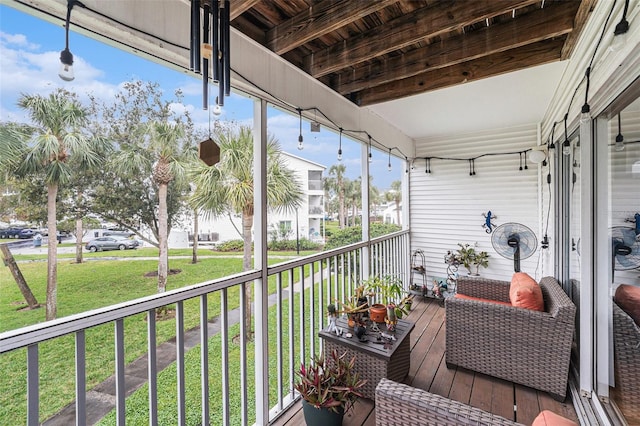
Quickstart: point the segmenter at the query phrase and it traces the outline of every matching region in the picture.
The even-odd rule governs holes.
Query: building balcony
[[[0,357],[23,365],[21,384],[9,404],[22,405],[27,417],[17,422],[32,425],[92,424],[104,418],[108,423],[183,424],[257,424],[304,425],[299,398],[293,387],[299,365],[323,349],[317,332],[327,326],[326,305],[350,296],[365,275],[391,275],[407,278],[409,267],[409,233],[403,231],[372,240],[270,266],[264,271],[254,270],[0,334]],[[444,361],[445,341],[444,309],[439,300],[417,298],[408,319],[416,324],[410,340],[411,352],[410,371],[404,382],[520,422],[529,423],[541,409],[550,409],[567,417],[576,418],[571,402],[558,403],[545,394],[525,387],[461,369],[447,369]],[[60,368],[55,377],[56,386],[68,388],[69,404],[51,412],[47,397],[53,389],[52,382],[39,374],[46,363],[57,362],[48,356],[51,345],[68,345],[67,368]],[[374,424],[373,400],[360,400],[345,425]],[[249,339],[245,322],[245,282],[252,288],[253,339]],[[91,368],[97,361],[113,365],[113,375],[96,379]],[[175,309],[175,316],[167,326],[156,319],[156,309],[168,306]],[[111,337],[98,346],[94,339],[98,329],[106,330]]]

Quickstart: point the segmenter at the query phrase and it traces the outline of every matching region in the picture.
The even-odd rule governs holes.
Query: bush
[[[239,240],[230,240],[225,242],[219,243],[216,247],[217,251],[226,252],[239,252],[243,251],[244,245],[244,244],[243,240],[237,239]]]
[[[340,247],[358,242],[362,240],[362,230],[361,226],[355,226],[336,231],[328,239],[325,249],[328,250]],[[402,230],[400,226],[393,224],[372,223],[370,229],[370,236],[373,238],[399,231]]]
[[[296,251],[297,247],[296,240],[281,240],[277,241],[271,241],[268,246],[269,250],[278,251]],[[302,238],[299,240],[300,244],[300,250],[319,250],[323,247],[319,244],[311,241],[305,238]]]

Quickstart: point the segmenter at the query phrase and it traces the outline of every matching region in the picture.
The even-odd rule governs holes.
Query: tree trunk
[[[15,260],[13,257],[7,244],[0,244],[0,251],[2,252],[5,264],[8,266],[24,298],[30,308],[33,309],[39,307],[39,305],[35,297],[30,289]]]
[[[83,225],[82,218],[78,217],[80,218],[76,218],[76,227],[75,231],[76,241],[76,263],[83,263],[83,246],[82,242],[83,234]]]
[[[339,188],[338,196],[339,202],[339,225],[340,229],[344,229],[346,224],[345,206],[344,197],[344,192],[343,188]]]
[[[47,204],[48,236],[48,260],[47,277],[46,300],[46,320],[52,320],[56,318],[57,314],[57,224],[56,200],[58,189],[58,184],[48,184],[47,189]]]
[[[243,249],[243,271],[247,271],[251,269],[252,247],[252,237],[251,233],[253,222],[253,215],[243,211],[242,221],[243,223],[243,240],[244,244]],[[245,300],[245,318],[243,319],[245,323],[245,335],[248,340],[252,340],[252,286],[250,281],[244,284]]]
[[[158,227],[159,258],[158,263],[158,277],[157,290],[159,294],[166,291],[168,268],[168,223],[167,198],[168,184],[159,184],[158,194],[159,198]]]
[[[192,264],[194,264],[198,263],[198,257],[197,253],[198,249],[198,240],[199,226],[198,217],[199,213],[197,209],[194,209],[193,226],[193,243],[192,260]]]

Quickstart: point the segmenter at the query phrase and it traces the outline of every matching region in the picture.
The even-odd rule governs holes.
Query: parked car
[[[0,238],[5,238],[3,239],[10,238],[18,238],[19,235],[23,228],[14,227],[10,227],[10,228],[0,230]]]
[[[20,239],[29,239],[36,235],[38,232],[37,230],[29,228],[25,228],[20,231],[17,237]]]
[[[92,252],[100,251],[113,250],[117,250],[134,249],[139,246],[139,242],[136,240],[121,236],[104,236],[90,240],[86,245],[86,249]]]

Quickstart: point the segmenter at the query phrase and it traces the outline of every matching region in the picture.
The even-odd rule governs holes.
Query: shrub
[[[339,230],[334,232],[328,240],[325,249],[329,250],[361,241],[362,229],[360,225]],[[388,224],[372,223],[370,229],[371,238],[372,238],[388,234],[402,230],[400,226],[393,224]]]
[[[243,240],[230,240],[218,244],[215,248],[219,251],[226,252],[243,251],[244,244]]]
[[[271,241],[268,246],[269,250],[278,251],[297,251],[297,245],[296,240],[280,240],[278,241]],[[315,243],[305,238],[302,238],[299,240],[300,244],[300,250],[318,250],[322,248],[321,244]]]

